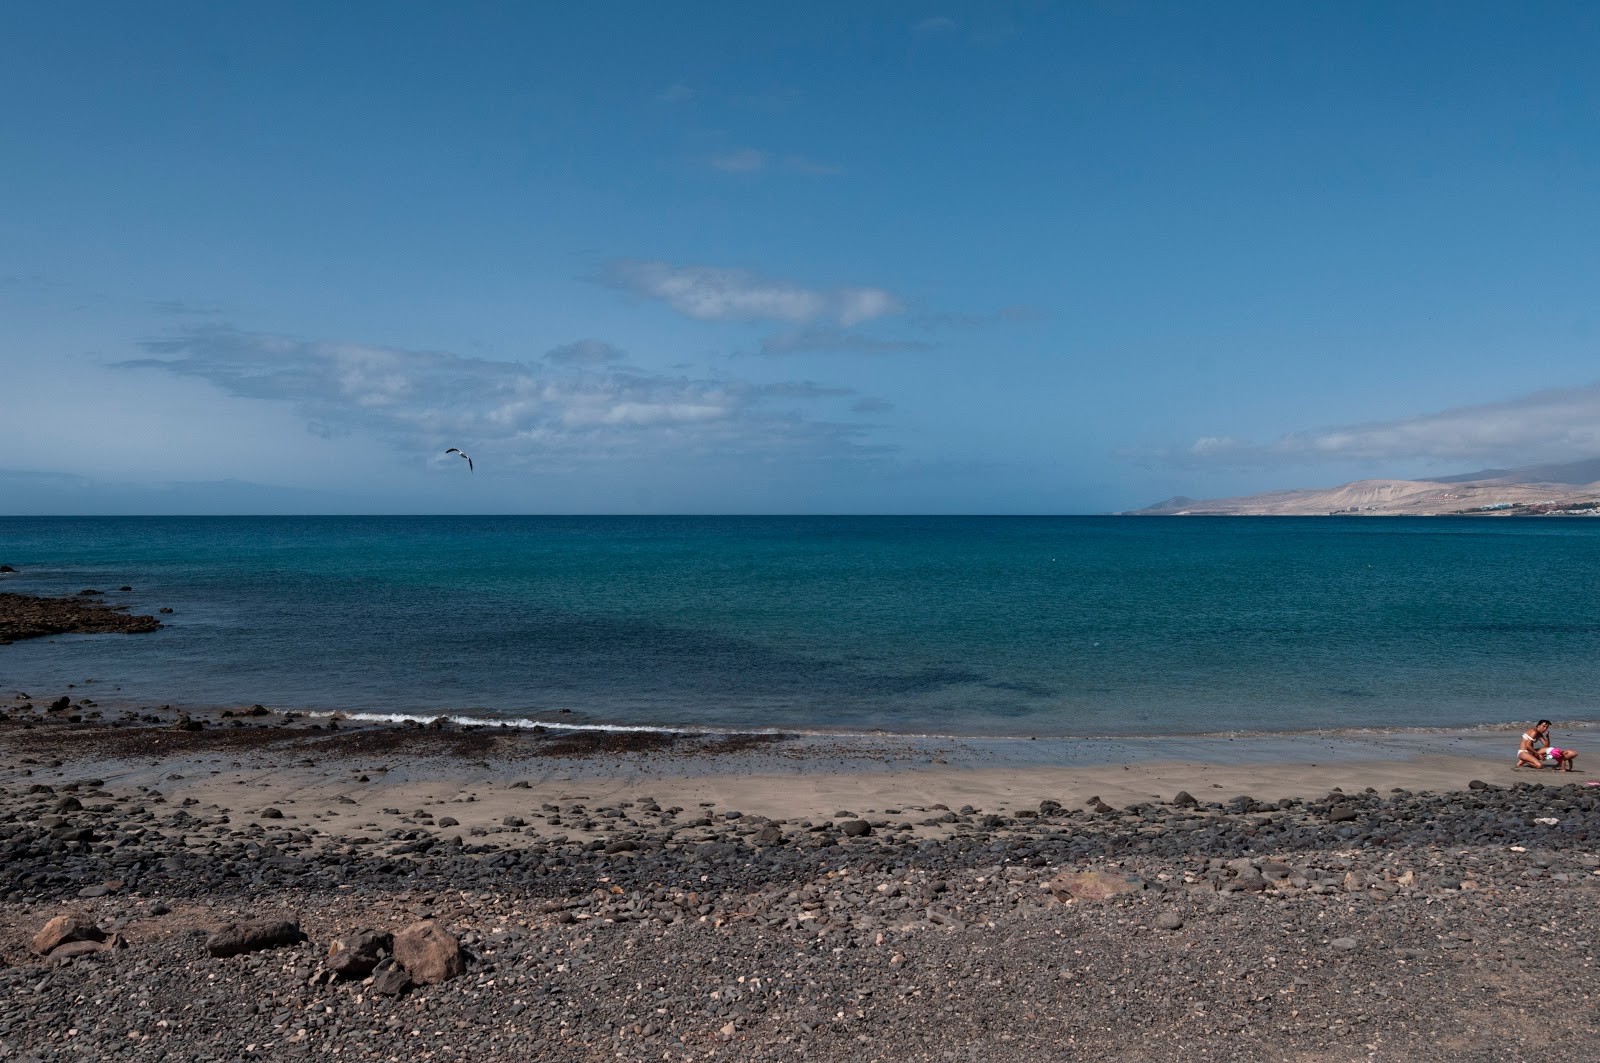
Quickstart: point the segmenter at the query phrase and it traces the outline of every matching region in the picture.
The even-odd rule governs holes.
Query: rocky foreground
[[[841,809],[833,816],[769,820],[731,808],[663,806],[645,791],[624,800],[529,804],[493,826],[460,827],[466,798],[386,811],[388,828],[241,798],[226,807],[103,782],[89,756],[63,760],[74,731],[0,725],[0,1060],[473,1059],[1186,1060],[1593,1059],[1597,1048],[1595,942],[1600,940],[1600,790],[1548,773],[1456,793],[1331,793],[1310,801],[1257,797],[1064,807],[1053,801],[1003,814],[972,807]]]

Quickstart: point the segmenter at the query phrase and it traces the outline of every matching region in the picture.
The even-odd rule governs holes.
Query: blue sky
[[[0,14],[0,389],[13,427],[0,463],[0,512],[1102,512],[1159,500],[1600,456],[1600,7],[1590,4],[486,4],[155,4],[8,4]],[[453,445],[474,455],[474,474],[442,450]]]

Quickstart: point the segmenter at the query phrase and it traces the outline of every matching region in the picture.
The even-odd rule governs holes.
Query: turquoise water
[[[55,595],[94,586],[143,613],[170,605],[167,627],[151,636],[64,636],[0,647],[0,688],[40,695],[92,677],[101,703],[221,705],[523,718],[550,722],[997,735],[1148,734],[1366,726],[1448,726],[1534,717],[1600,719],[1600,519],[1188,518],[380,518],[0,518],[0,561],[20,569],[0,589]]]

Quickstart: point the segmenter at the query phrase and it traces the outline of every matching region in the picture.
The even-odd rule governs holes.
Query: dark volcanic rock
[[[0,643],[67,633],[142,633],[156,630],[161,626],[155,617],[126,614],[118,607],[83,601],[72,598],[47,598],[0,592]]]
[[[392,935],[365,929],[359,929],[335,939],[331,944],[326,964],[327,968],[339,977],[348,978],[363,978],[370,974],[393,946]]]
[[[373,977],[371,988],[374,993],[386,996],[401,996],[413,987],[413,981],[404,969],[396,965],[379,972]]]
[[[296,944],[306,939],[297,922],[285,920],[264,920],[242,923],[227,923],[213,930],[205,940],[205,948],[213,957],[226,957],[256,951]]]

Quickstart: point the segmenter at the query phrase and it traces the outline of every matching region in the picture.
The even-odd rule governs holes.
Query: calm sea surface
[[[89,677],[98,701],[511,717],[556,722],[999,735],[1149,734],[1365,726],[1443,726],[1535,717],[1600,719],[1600,519],[1188,518],[557,518],[0,518],[0,561],[20,569],[0,589],[48,595],[96,587],[141,613],[172,606],[165,629],[145,636],[68,636],[0,646],[0,690],[52,695]]]

